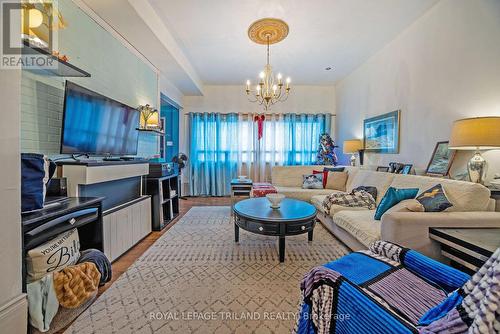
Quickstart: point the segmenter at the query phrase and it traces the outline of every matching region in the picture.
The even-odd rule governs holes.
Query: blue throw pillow
[[[452,206],[453,206],[448,199],[441,184],[439,184],[421,193],[421,194],[415,199],[422,204],[426,212],[439,212],[443,211]]]
[[[398,189],[396,188],[390,187],[385,194],[377,208],[374,218],[376,220],[380,220],[383,214],[392,207],[402,201],[408,199],[414,199],[417,194],[419,189],[417,188]]]
[[[324,171],[335,172],[343,172],[345,169],[345,167],[324,167]]]
[[[433,322],[438,320],[445,316],[453,309],[457,306],[463,302],[463,298],[457,290],[456,290],[437,305],[427,311],[419,320],[419,326],[427,326]]]
[[[29,153],[21,153],[21,208],[22,212],[26,212],[43,208],[46,189],[46,185],[55,171],[55,164],[41,154]]]

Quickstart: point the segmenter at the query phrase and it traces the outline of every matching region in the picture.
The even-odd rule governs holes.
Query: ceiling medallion
[[[264,45],[277,43],[281,41],[287,37],[289,30],[288,24],[282,20],[274,18],[265,18],[256,21],[249,26],[248,32],[248,36],[253,42]]]
[[[247,79],[245,90],[250,102],[256,102],[263,106],[266,111],[275,103],[285,101],[288,97],[290,89],[290,78],[286,78],[286,86],[284,83],[280,72],[275,78],[270,63],[270,45],[277,43],[283,40],[287,37],[289,30],[288,25],[282,20],[274,18],[265,18],[254,22],[250,26],[248,30],[248,37],[256,43],[267,45],[267,62],[263,70],[259,75],[259,82],[255,87],[255,91],[251,90],[251,82]]]

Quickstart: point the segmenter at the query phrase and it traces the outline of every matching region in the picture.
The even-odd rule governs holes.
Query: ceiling
[[[145,56],[163,72],[163,68],[176,74],[164,73],[177,86],[177,79],[182,81],[179,89],[185,94],[201,92],[203,84],[243,84],[248,78],[255,81],[265,62],[265,46],[252,43],[247,36],[248,26],[255,20],[265,17],[276,17],[285,20],[290,26],[289,36],[282,42],[271,46],[271,64],[275,71],[291,77],[294,84],[315,85],[330,85],[347,75],[390,41],[439,0],[430,0],[270,0],[128,0],[128,3],[122,0],[83,0],[94,10],[135,46],[144,49],[153,49],[148,44],[160,41],[161,47],[169,52],[169,56],[158,57],[159,52],[144,52]],[[130,7],[135,9],[137,17],[142,18],[142,25],[131,24]],[[121,11],[127,11],[126,19],[122,18]],[[186,72],[189,80],[178,72]],[[113,1],[117,6],[105,6]],[[172,62],[176,64],[162,64],[162,62]],[[325,67],[333,67],[329,72]]]

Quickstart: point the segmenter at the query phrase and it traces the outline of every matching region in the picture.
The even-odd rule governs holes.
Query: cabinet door
[[[108,214],[103,217],[104,243],[104,253],[112,262],[133,246],[144,237],[151,232],[151,201],[148,197],[147,199],[121,209],[112,213]]]
[[[151,200],[149,197],[148,199],[142,202],[143,203],[141,213],[142,220],[141,222],[142,230],[142,234],[141,238],[142,238],[147,235],[152,231],[152,227],[151,206]]]
[[[109,260],[112,260],[111,251],[111,224],[112,214],[103,217],[103,243],[104,253]]]

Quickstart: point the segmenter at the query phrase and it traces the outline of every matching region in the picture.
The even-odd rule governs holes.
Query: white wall
[[[27,303],[22,290],[21,220],[20,185],[21,180],[20,171],[20,106],[21,70],[0,70],[0,98],[3,110],[0,125],[0,155],[2,159],[0,170],[0,210],[1,214],[0,225],[0,267],[2,271],[0,278],[0,328],[7,333],[25,333],[27,321]]]
[[[244,83],[241,85],[212,85],[204,86],[204,96],[184,96],[183,103],[183,107],[180,118],[180,152],[188,152],[188,127],[186,114],[191,112],[238,113],[263,113],[263,107],[255,103],[250,103],[247,98],[245,91]],[[270,113],[329,113],[335,116],[335,88],[331,86],[292,86],[288,100],[282,103],[279,103],[271,107]],[[335,128],[335,117],[332,117],[332,128]]]
[[[398,109],[402,109],[401,139],[400,154],[366,154],[366,164],[385,165],[391,161],[408,162],[422,168],[426,167],[436,142],[449,139],[452,122],[459,118],[492,115],[500,116],[500,0],[442,0],[365,63],[336,85],[337,109],[337,138],[341,144],[344,139],[362,138],[363,119]],[[490,164],[488,177],[500,172],[500,151],[490,151],[483,154]],[[468,152],[460,152],[452,169],[452,174],[465,168]],[[347,162],[348,157],[344,156],[343,161]]]

